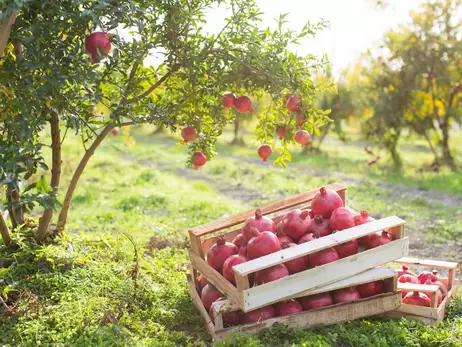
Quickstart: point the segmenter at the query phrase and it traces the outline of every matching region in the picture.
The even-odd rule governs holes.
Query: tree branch
[[[11,28],[15,21],[17,15],[17,11],[12,11],[12,12],[9,18],[4,21],[0,24],[0,57],[3,57],[3,54],[10,36]]]
[[[0,212],[0,233],[4,242],[5,246],[9,246],[11,242],[11,235],[8,227],[1,211]]]

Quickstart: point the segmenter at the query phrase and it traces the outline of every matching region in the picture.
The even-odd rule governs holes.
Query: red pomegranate
[[[285,136],[286,132],[286,128],[284,127],[280,127],[277,129],[277,133],[280,140],[282,140]]]
[[[411,274],[404,274],[398,277],[398,282],[402,283],[406,283],[419,284],[419,282],[418,278]],[[407,294],[408,292],[409,291],[401,290],[403,299]]]
[[[118,135],[120,131],[120,128],[119,127],[115,127],[111,130],[111,134],[114,136]]]
[[[309,263],[309,256],[304,256],[285,262],[284,264],[288,270],[290,274],[301,272],[308,269],[310,264]],[[293,243],[284,243],[283,242],[282,247],[284,249],[297,246],[297,244]]]
[[[308,233],[304,235],[299,239],[298,244],[302,244],[303,243],[312,241],[316,239],[317,238],[315,234],[313,233]]]
[[[355,225],[360,225],[374,221],[374,219],[369,216],[368,211],[364,210],[362,210],[359,215],[358,215],[354,217],[355,221]]]
[[[350,302],[355,301],[361,299],[361,297],[358,291],[355,287],[347,287],[349,288],[344,288],[334,291],[332,295],[333,299],[335,303],[339,303]]]
[[[277,280],[284,277],[289,276],[289,272],[287,268],[282,264],[280,264],[261,270],[255,273],[255,277],[254,277],[256,286],[257,285],[259,285]]]
[[[222,318],[224,327],[230,327],[239,325],[239,311],[233,311],[231,312],[218,313],[222,315]],[[211,306],[209,310],[209,316],[213,322],[215,318],[213,312],[213,306]]]
[[[197,280],[199,284],[199,288],[202,290],[208,283],[207,279],[201,274],[197,277]]]
[[[291,211],[284,216],[282,220],[284,233],[290,237],[294,240],[297,240],[307,233],[311,225],[311,219],[309,216],[309,211],[305,210],[296,209]]]
[[[403,265],[401,270],[398,270],[397,272],[397,276],[399,277],[405,274],[407,274],[415,276],[412,272],[410,272],[408,267],[404,265]]]
[[[356,288],[362,298],[369,297],[381,294],[384,292],[384,281],[382,280],[378,280],[380,281],[376,281],[362,284],[363,285],[358,285]]]
[[[239,323],[242,324],[246,324],[258,322],[275,317],[275,311],[273,307],[274,306],[267,306],[262,308],[251,311],[246,313],[244,312],[240,312],[239,315]]]
[[[241,113],[246,113],[251,111],[252,109],[252,103],[251,99],[247,96],[240,96],[235,100],[234,105],[237,111],[238,111]]]
[[[441,303],[443,299],[443,294],[441,290],[442,289],[438,289],[436,293],[435,293],[437,301],[437,305],[441,304]],[[430,279],[425,282],[426,285],[434,285],[435,283],[436,282],[432,282]],[[432,293],[425,293],[423,294],[427,295],[430,300],[431,300],[432,296]]]
[[[280,221],[276,227],[276,234],[278,238],[281,245],[284,243],[293,243],[293,240],[288,236],[284,233],[282,225],[284,225]]]
[[[235,244],[238,249],[247,245],[247,243],[243,235],[240,233],[233,239],[232,243]]]
[[[222,99],[222,105],[226,108],[231,108],[235,105],[236,97],[233,93],[229,92],[227,92],[223,94]]]
[[[431,301],[429,297],[423,293],[413,291],[415,292],[409,292],[401,301],[405,304],[413,305],[430,307],[431,303]]]
[[[295,142],[296,142],[302,145],[302,146],[306,145],[311,144],[311,136],[307,131],[303,130],[299,130],[295,133],[294,138]]]
[[[254,236],[251,230],[252,228],[256,228],[257,230],[261,232],[265,231],[269,231],[274,233],[276,229],[276,226],[273,220],[265,216],[263,216],[261,210],[257,209],[255,212],[255,216],[247,219],[243,225],[242,229],[242,233],[246,241],[250,241],[250,238]]]
[[[384,231],[381,233],[375,233],[368,235],[364,242],[364,246],[367,250],[368,249],[374,248],[388,243],[392,241],[388,233],[389,232]]]
[[[333,211],[340,207],[343,207],[343,201],[336,191],[322,187],[312,200],[311,207],[312,211],[315,216],[320,215],[326,218],[330,218]]]
[[[224,277],[229,281],[234,284],[235,282],[235,274],[232,268],[236,265],[249,261],[249,258],[247,258],[246,253],[246,249],[245,247],[241,247],[238,252],[238,254],[235,254],[228,257],[224,263],[222,272]]]
[[[297,96],[290,96],[290,97],[286,99],[286,105],[288,109],[290,112],[294,112],[299,109],[301,108],[302,102],[301,98]]]
[[[213,285],[209,284],[206,284],[202,290],[201,295],[201,299],[207,311],[209,310],[213,302],[214,302],[222,297],[222,295]]]
[[[340,258],[344,258],[352,255],[357,254],[359,249],[357,240],[355,239],[343,243],[338,245],[334,247],[338,254]]]
[[[295,314],[299,313],[303,311],[303,307],[302,306],[298,301],[294,300],[287,300],[289,301],[284,301],[274,304],[274,308],[275,310],[276,316],[283,316]]]
[[[92,61],[94,61],[101,57],[106,56],[111,50],[111,43],[109,37],[106,33],[102,32],[94,32],[85,38],[85,45],[86,51],[92,55]]]
[[[215,244],[208,250],[207,255],[207,263],[211,266],[216,270],[220,272],[222,271],[223,265],[227,258],[233,255],[238,253],[238,248],[232,243],[227,242],[223,236],[218,238]]]
[[[258,146],[258,152],[259,156],[264,160],[262,161],[266,161],[268,160],[266,159],[270,157],[272,153],[272,149],[270,145],[265,144]]]
[[[340,258],[337,252],[334,248],[328,248],[326,249],[318,252],[311,255],[310,259],[313,266],[319,266],[333,262],[339,260]]]
[[[351,228],[355,226],[354,216],[352,212],[348,209],[344,207],[339,207],[333,211],[329,222],[329,226],[332,231],[336,230],[338,231],[347,229]]]
[[[330,294],[328,293],[320,293],[318,294],[302,297],[298,299],[299,301],[302,305],[304,310],[310,310],[332,305],[334,304],[333,300]]]
[[[196,169],[202,166],[207,162],[207,158],[203,152],[195,152],[193,155],[193,165],[194,165]]]
[[[447,286],[444,284],[438,276],[437,277],[438,273],[437,271],[432,271],[431,275],[430,273],[429,275],[427,271],[425,271],[420,274],[418,278],[420,283],[424,284],[430,281],[432,285],[438,285],[444,297],[445,296],[446,296],[448,292]]]
[[[196,139],[198,135],[194,127],[186,127],[182,130],[181,135],[183,138],[185,143],[192,141],[193,141]]]
[[[260,232],[256,229],[252,227],[252,230],[254,237],[251,238],[247,245],[247,256],[251,259],[255,259],[281,250],[281,246],[277,237],[274,233],[268,231]]]
[[[322,215],[315,215],[308,232],[312,233],[318,237],[318,238],[321,237],[329,235],[331,232],[329,226],[329,219],[324,219]]]

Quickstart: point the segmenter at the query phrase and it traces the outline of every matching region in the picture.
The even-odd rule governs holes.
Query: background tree
[[[220,98],[223,92],[245,89],[248,94],[257,96],[270,95],[272,102],[265,110],[257,129],[258,140],[265,142],[274,136],[276,124],[287,119],[281,97],[289,92],[302,97],[304,110],[308,117],[304,127],[311,130],[327,122],[327,115],[313,105],[317,88],[311,80],[312,71],[325,62],[312,56],[300,57],[286,48],[323,28],[324,24],[307,24],[298,32],[285,29],[285,16],[280,17],[275,29],[259,30],[260,12],[254,1],[242,0],[213,0],[138,1],[121,3],[113,0],[90,1],[54,0],[4,1],[0,2],[5,15],[13,10],[19,11],[0,72],[2,118],[0,139],[1,153],[1,185],[6,188],[8,205],[19,218],[12,224],[15,228],[24,222],[23,213],[38,203],[44,210],[35,235],[39,241],[45,240],[54,211],[59,205],[57,201],[61,170],[61,146],[69,129],[80,134],[86,150],[67,185],[58,220],[58,228],[62,230],[66,224],[73,194],[88,162],[108,133],[116,126],[149,123],[176,131],[185,126],[193,126],[199,134],[198,139],[187,146],[191,154],[188,163],[192,162],[193,153],[200,151],[209,159],[213,157],[214,143],[225,125],[234,121],[231,113],[221,112]],[[111,34],[112,54],[95,59],[84,53],[85,38],[95,30]],[[226,6],[229,16],[220,33],[206,34],[202,28],[207,13],[213,6]],[[20,187],[33,173],[51,167],[51,183],[43,176],[38,182]],[[276,164],[282,164],[289,159],[287,144],[293,142],[292,138],[286,138]],[[39,135],[46,126],[51,128],[51,144],[41,143]],[[52,161],[46,164],[41,149],[47,145],[52,147]],[[95,111],[95,106],[102,104],[110,111],[108,118]],[[155,66],[143,65],[146,58],[154,53],[157,58]],[[296,124],[288,122],[288,130]]]

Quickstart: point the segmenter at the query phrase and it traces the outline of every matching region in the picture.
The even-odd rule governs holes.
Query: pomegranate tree
[[[287,300],[289,301],[284,301],[274,304],[274,307],[276,316],[283,316],[295,314],[299,313],[303,311],[303,308],[301,304],[296,300]]]
[[[258,152],[259,156],[264,160],[262,161],[267,161],[267,159],[271,156],[272,152],[272,149],[270,145],[265,144],[258,146]]]
[[[314,216],[319,215],[323,216],[325,218],[330,218],[333,211],[340,207],[343,207],[343,201],[342,199],[335,190],[329,189],[322,187],[312,200],[311,206],[312,212]]]
[[[257,209],[255,212],[255,216],[248,218],[245,222],[242,228],[242,233],[247,243],[254,235],[250,229],[255,228],[260,232],[266,231],[275,232],[276,226],[273,220],[265,216],[263,216],[261,210]]]
[[[224,277],[229,281],[234,284],[235,282],[235,274],[232,268],[236,265],[249,261],[249,258],[247,258],[246,253],[246,249],[245,247],[241,247],[238,252],[238,254],[235,254],[228,257],[224,263],[222,272]]]
[[[361,299],[361,297],[358,291],[355,287],[347,287],[349,288],[344,288],[334,291],[332,295],[333,299],[335,303],[342,303],[355,301]]]
[[[244,95],[239,97],[235,100],[234,105],[237,111],[241,113],[246,113],[251,111],[252,109],[252,103],[251,99],[247,96]]]
[[[230,256],[238,253],[238,248],[233,243],[227,242],[223,236],[222,236],[217,239],[215,244],[208,250],[207,255],[207,263],[211,266],[216,270],[220,272],[222,271],[223,265]]]
[[[181,135],[183,138],[185,143],[191,142],[195,140],[196,139],[198,135],[197,132],[194,127],[186,127],[182,130]]]
[[[308,310],[315,309],[332,305],[334,304],[334,302],[330,294],[328,293],[318,293],[320,294],[316,294],[299,298],[298,300],[302,305],[304,310]]]
[[[313,219],[309,229],[308,232],[313,233],[317,238],[329,235],[331,232],[329,226],[329,219],[325,219],[322,215],[315,215]]]
[[[251,259],[255,259],[281,250],[281,246],[278,238],[274,233],[266,231],[260,233],[256,228],[251,228],[253,237],[250,240],[247,245],[247,256]]]
[[[284,277],[289,276],[289,272],[287,268],[282,264],[280,264],[261,270],[255,273],[254,280],[255,280],[255,284],[258,285],[278,280],[279,279]]]
[[[355,225],[354,216],[352,212],[348,209],[344,207],[339,207],[333,211],[330,219],[329,224],[330,229],[334,231],[337,230],[339,231],[354,227]]]
[[[294,209],[285,215],[282,220],[283,230],[285,234],[286,234],[294,240],[300,239],[303,235],[307,233],[311,225],[311,219],[307,210]]]
[[[288,270],[290,274],[301,272],[308,269],[309,267],[309,256],[304,256],[285,262],[284,264]],[[288,248],[297,246],[297,244],[293,243],[283,243],[282,246],[283,250]]]
[[[239,323],[242,324],[246,324],[259,322],[268,319],[275,317],[276,314],[274,309],[273,306],[267,306],[262,308],[251,311],[246,313],[244,312],[240,312],[239,315]]]
[[[209,284],[206,284],[202,290],[201,295],[201,299],[207,311],[209,310],[212,304],[212,303],[216,301],[222,297],[222,295],[213,285]]]
[[[195,152],[193,155],[193,162],[192,162],[196,169],[202,166],[207,162],[207,158],[203,152]]]
[[[233,93],[229,92],[227,92],[223,94],[222,99],[222,103],[223,107],[227,108],[231,108],[235,106],[236,97]]]

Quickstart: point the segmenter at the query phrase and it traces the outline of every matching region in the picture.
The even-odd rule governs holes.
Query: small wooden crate
[[[285,325],[291,328],[306,329],[325,325],[329,325],[366,317],[381,314],[385,312],[397,309],[401,304],[401,292],[397,291],[396,284],[396,272],[390,268],[375,268],[364,272],[360,274],[317,289],[306,292],[302,296],[335,290],[378,280],[384,280],[385,286],[385,293],[372,297],[349,303],[336,304],[328,307],[306,311],[293,315],[273,318],[259,322],[225,328],[221,313],[240,310],[231,300],[220,300],[213,303],[214,321],[203,305],[197,290],[198,284],[193,270],[193,276],[188,275],[190,294],[196,307],[204,318],[207,330],[215,340],[222,340],[228,335],[236,332],[248,334],[254,334],[265,328],[269,328],[276,323]]]
[[[426,307],[404,304],[398,309],[392,312],[387,313],[386,316],[411,318],[420,320],[427,324],[432,325],[438,324],[444,317],[446,307],[450,301],[457,293],[459,287],[456,278],[456,272],[458,268],[458,264],[453,262],[449,262],[434,260],[424,260],[408,257],[404,257],[393,262],[398,264],[424,267],[431,271],[435,269],[442,269],[448,271],[448,278],[441,278],[442,282],[448,287],[448,293],[439,306],[436,297],[436,293],[438,289],[438,285],[431,285],[402,283],[398,282],[398,289],[409,291],[417,291],[427,293],[432,293],[431,307]]]
[[[205,255],[210,247],[215,243],[218,236],[209,236],[218,231],[243,223],[246,219],[254,215],[255,209],[219,220],[189,230],[191,242],[190,259],[195,269],[205,276],[207,280],[236,304],[239,308],[245,312],[257,309],[307,291],[325,286],[402,257],[408,255],[409,241],[404,235],[404,221],[396,216],[388,217],[339,232],[244,263],[234,267],[236,282],[236,286],[229,282],[206,262]],[[249,275],[258,271],[355,239],[383,230],[389,230],[393,238],[392,242],[339,260],[331,263],[288,276],[278,280],[249,288]],[[317,189],[264,206],[259,209],[266,215],[296,207],[303,209],[309,209],[311,201],[319,190]],[[337,191],[345,203],[345,186],[338,184],[324,186]],[[240,232],[240,228],[224,233],[225,238],[230,241]],[[282,219],[283,214],[272,218],[277,223]]]

